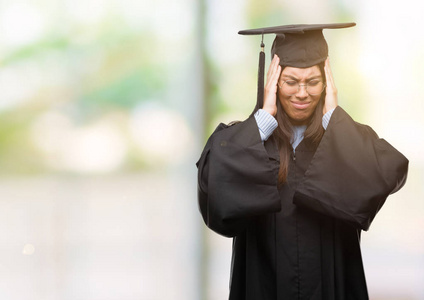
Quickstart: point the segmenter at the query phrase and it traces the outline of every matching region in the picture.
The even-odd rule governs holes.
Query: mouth
[[[310,103],[311,102],[291,102],[293,107],[300,110],[303,110],[309,107]]]

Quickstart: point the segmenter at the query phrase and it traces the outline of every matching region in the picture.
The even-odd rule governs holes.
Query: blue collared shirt
[[[255,119],[257,123],[262,142],[266,141],[273,132],[278,126],[276,119],[270,114],[263,109],[259,109],[254,115]],[[304,133],[306,129],[307,125],[303,125],[299,126],[293,126],[293,133],[294,133],[292,142],[293,152],[296,148],[304,138]],[[334,109],[332,109],[325,114],[322,119],[322,125],[325,130],[328,126],[329,122]]]

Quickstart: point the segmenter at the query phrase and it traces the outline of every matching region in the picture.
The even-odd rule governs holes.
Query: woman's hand
[[[275,116],[277,112],[277,107],[276,103],[277,99],[277,85],[281,72],[281,67],[279,64],[280,60],[278,56],[274,55],[267,73],[267,81],[264,90],[264,102],[263,109],[269,113],[273,116]]]
[[[325,103],[323,109],[323,114],[337,107],[338,106],[337,93],[337,89],[335,85],[333,77],[330,66],[329,58],[327,57],[324,68],[325,72],[326,80],[326,92]]]

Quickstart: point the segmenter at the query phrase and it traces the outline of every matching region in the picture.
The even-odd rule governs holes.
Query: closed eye
[[[311,87],[319,85],[321,82],[322,81],[315,79],[310,80],[308,83],[307,83],[309,87],[310,85]]]
[[[298,84],[298,82],[294,80],[286,80],[285,82],[287,85],[292,87],[293,86],[299,85]]]

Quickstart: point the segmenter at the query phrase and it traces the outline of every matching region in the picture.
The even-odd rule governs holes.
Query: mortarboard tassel
[[[265,58],[265,54],[264,49],[265,45],[263,42],[263,35],[262,33],[261,50],[259,56],[258,76],[257,91],[257,101],[256,106],[253,112],[254,113],[263,107],[264,87],[264,78]]]

